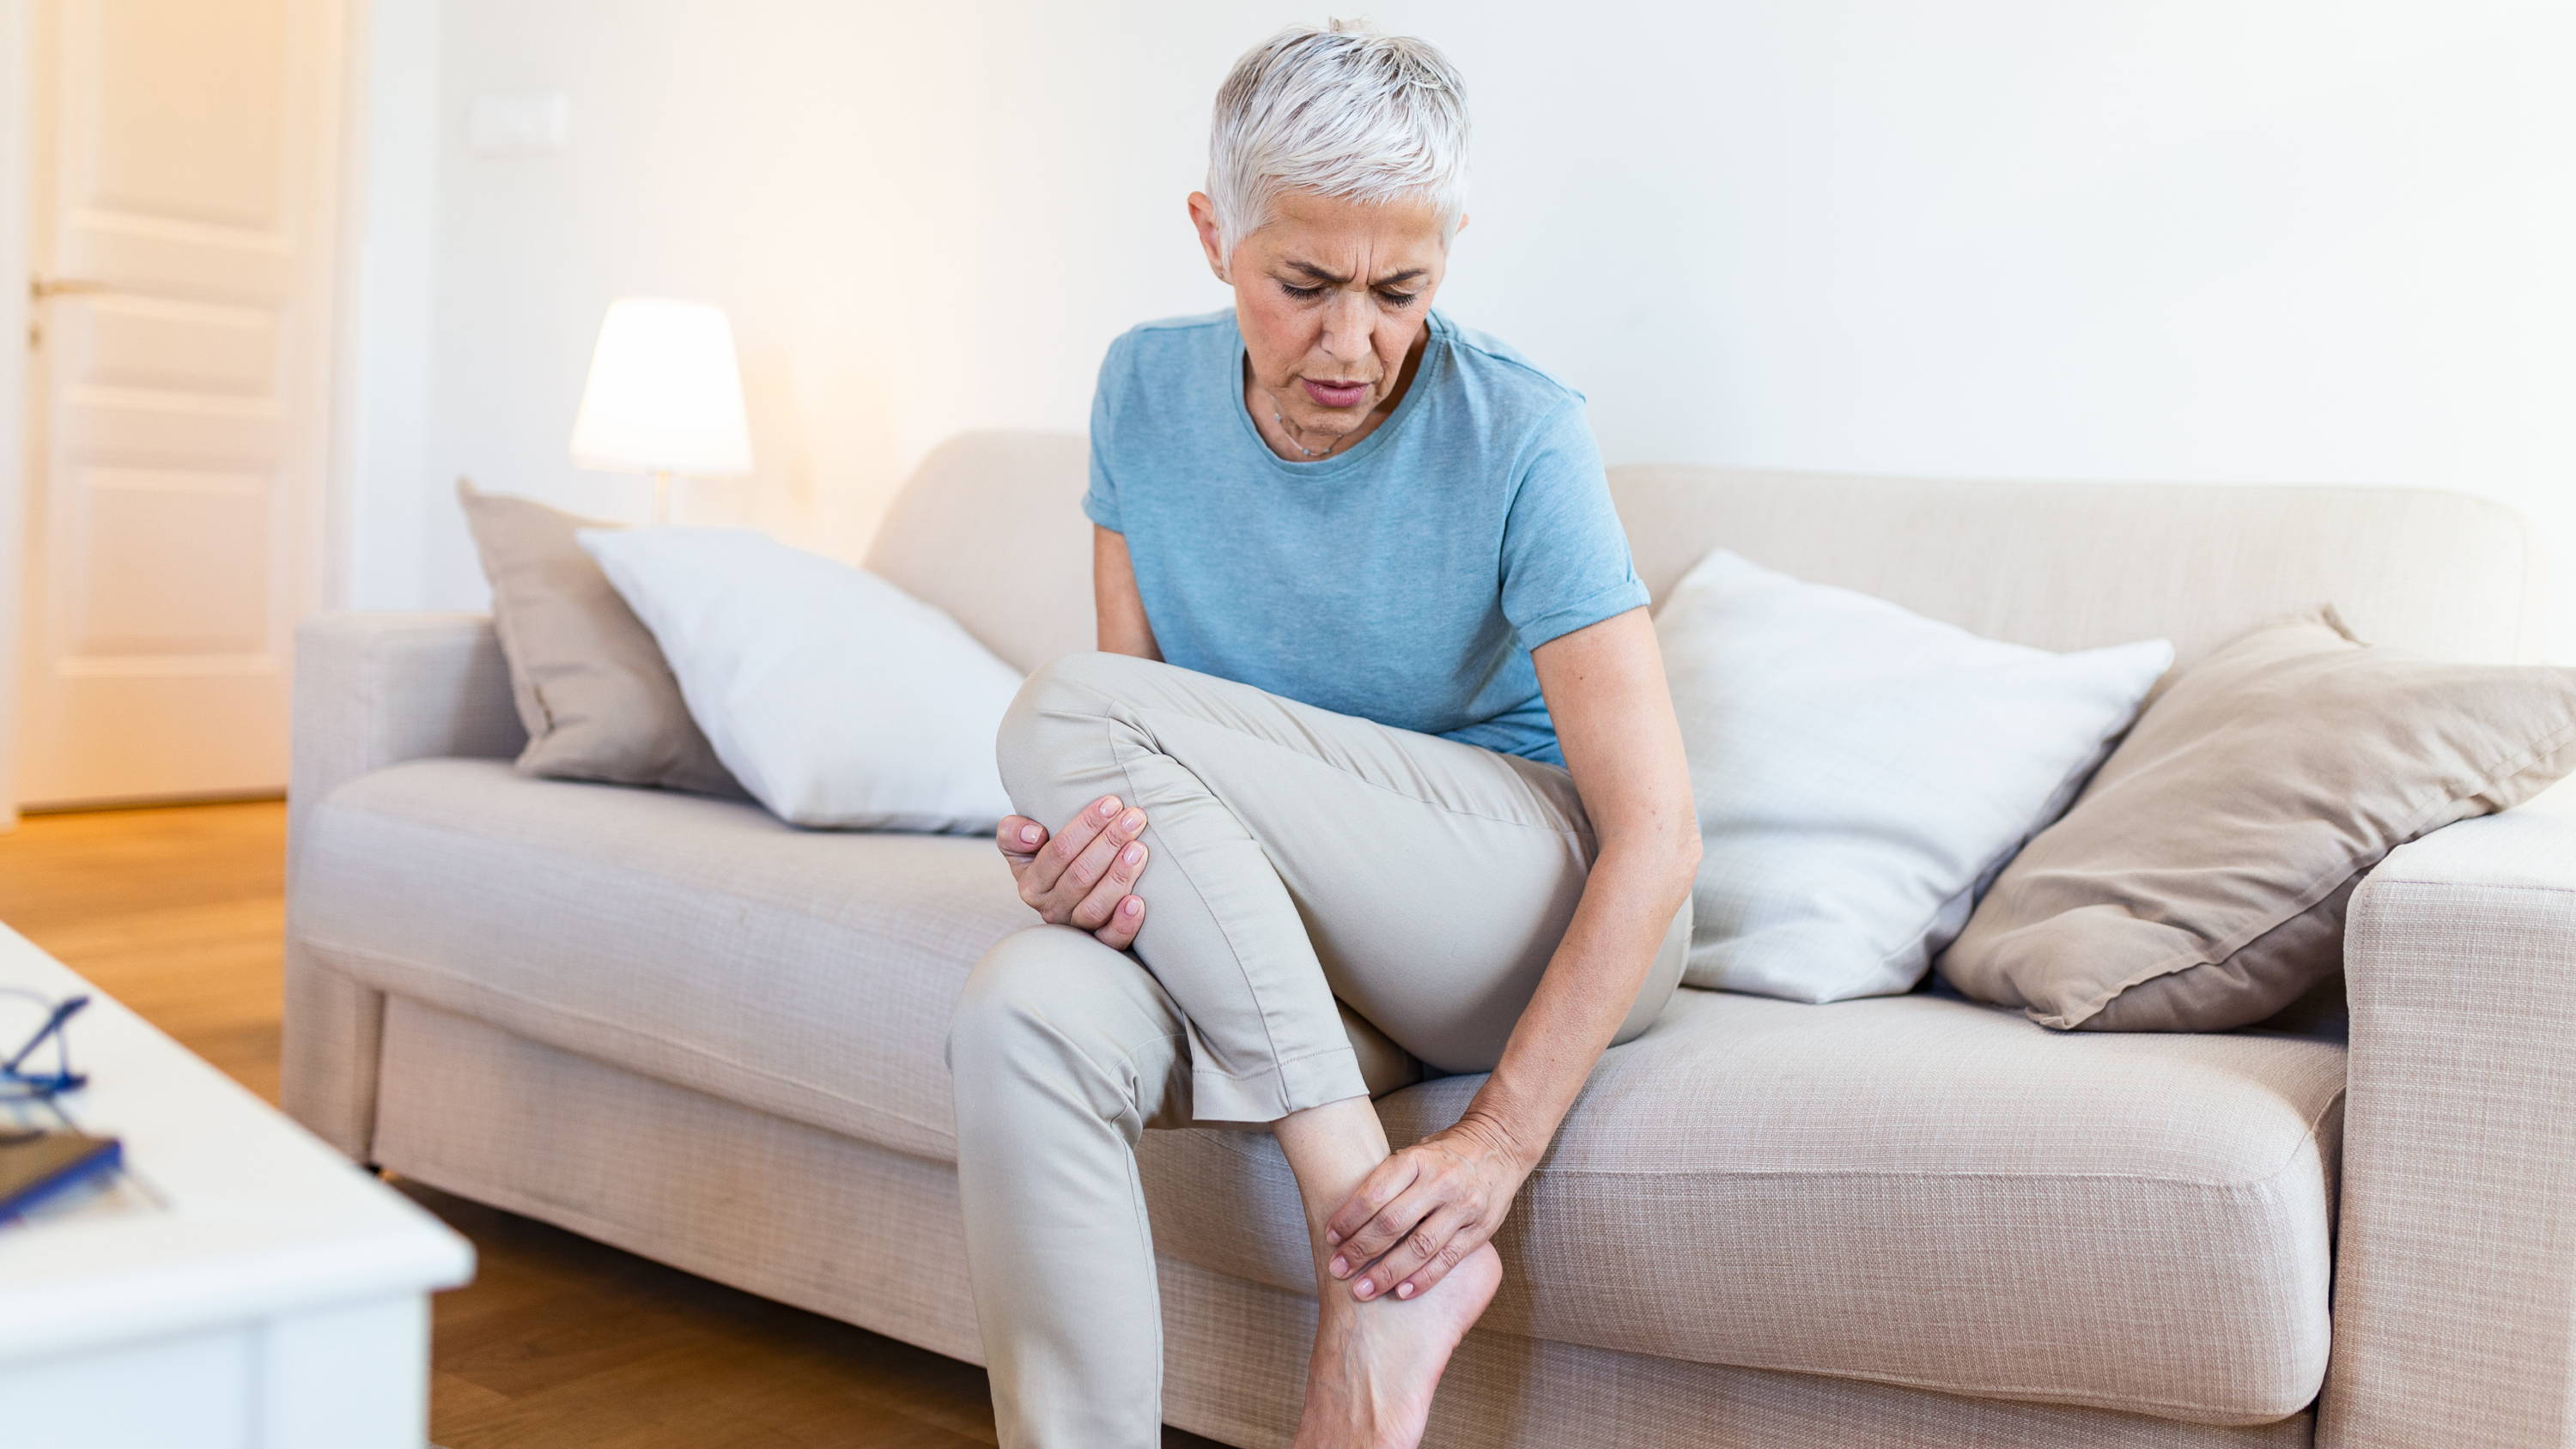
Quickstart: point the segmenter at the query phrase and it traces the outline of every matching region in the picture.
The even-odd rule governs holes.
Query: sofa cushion
[[[907,1152],[954,1158],[943,1045],[950,1008],[969,968],[994,941],[1036,922],[990,840],[962,836],[798,830],[748,802],[522,777],[497,760],[428,759],[398,765],[354,779],[315,804],[298,841],[292,933],[324,961],[371,984],[601,1060]]]
[[[1860,592],[1798,579],[1716,547],[1663,600],[1654,623],[1687,756],[1703,847],[1694,890],[1693,937],[1684,983],[1812,1003],[1910,991],[1969,916],[1978,895],[2019,846],[2064,811],[2172,659],[2172,644],[2159,638],[2064,654],[1983,637]]]
[[[2261,1423],[2298,1411],[2323,1373],[2343,1049],[2334,1041],[2263,1032],[2129,1035],[2049,1033],[2009,1011],[1926,991],[1822,1005],[1684,988],[1652,1031],[1607,1055],[1499,1238],[1511,1270],[1487,1326],[1537,1337],[1712,1363],[1837,1375],[1981,1396],[2090,1405],[2213,1423]],[[981,952],[1031,920],[988,843],[954,836],[799,831],[746,804],[662,792],[528,779],[498,761],[423,760],[363,775],[313,805],[298,841],[293,934],[324,961],[379,987],[634,1071],[929,1158],[954,1156],[942,1044],[953,998]],[[1159,1247],[1168,1254],[1256,1281],[1307,1292],[1292,1182],[1266,1133],[1200,1129],[1147,1134],[1143,1155]],[[1404,1142],[1455,1119],[1481,1077],[1431,1080],[1381,1100],[1391,1135]]]
[[[1024,678],[944,613],[875,574],[749,528],[666,526],[642,529],[584,529],[578,540],[652,632],[716,753],[750,794],[783,820],[806,826],[880,831],[960,833],[989,839],[1012,807],[997,767],[995,735]]]
[[[540,776],[662,786],[738,798],[744,793],[690,716],[675,678],[650,632],[614,589],[600,567],[574,540],[577,528],[614,526],[557,510],[530,499],[483,493],[462,477],[456,482],[460,506],[492,592],[492,621],[508,663],[514,703],[528,740],[517,761],[521,771]]]
[[[2059,820],[2033,838],[2002,872],[1937,966],[1941,977],[1975,999],[2017,1008],[2047,1028],[2122,1031],[2215,1030],[2265,1020],[2341,970],[2346,905],[2364,875],[2392,849],[2462,819],[2512,808],[2576,768],[2576,668],[2459,663],[2376,647],[2354,635],[2332,602],[2320,602],[2246,633],[2169,682]]]
[[[1607,1054],[1498,1237],[1507,1279],[1484,1325],[1553,1340],[1712,1363],[1853,1377],[1986,1397],[2082,1404],[2216,1424],[2264,1423],[2296,1412],[2316,1395],[2327,1362],[2330,1253],[2345,1054],[2339,1042],[2272,1033],[2131,1036],[2049,1033],[2010,1011],[1927,991],[1818,1005],[1684,987],[1652,1030]],[[1307,1289],[1292,1178],[1267,1134],[1199,1129],[1148,1134],[1142,1151],[1159,1246],[1206,1266],[1284,1288]],[[1408,1142],[1455,1119],[1482,1077],[1439,1078],[1381,1100],[1392,1139]]]

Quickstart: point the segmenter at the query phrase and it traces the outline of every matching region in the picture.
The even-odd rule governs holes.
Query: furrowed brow
[[[1337,284],[1347,283],[1349,277],[1332,273],[1312,263],[1300,260],[1291,259],[1284,262],[1285,266],[1300,273],[1312,280]]]

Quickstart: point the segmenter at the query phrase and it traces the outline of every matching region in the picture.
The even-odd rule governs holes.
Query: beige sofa
[[[2576,1443],[2576,825],[2557,793],[2401,848],[2354,896],[2342,1017],[2210,1035],[2059,1034],[1940,990],[1821,1006],[1686,989],[1648,1035],[1608,1055],[1500,1238],[1511,1280],[1445,1381],[1430,1443],[1452,1446],[2508,1446]],[[979,1357],[960,1246],[942,1037],[954,992],[982,950],[1032,921],[983,838],[796,831],[746,803],[519,777],[506,762],[522,742],[493,635],[480,615],[337,614],[304,628],[298,662],[285,1094],[294,1114],[353,1157],[966,1360]],[[1634,466],[1613,473],[1640,572],[1658,595],[1711,544],[2003,638],[2064,650],[2163,634],[2187,664],[2246,625],[2323,597],[2376,642],[2462,659],[2529,660],[2538,646],[2532,545],[2517,515],[2462,495],[2411,489],[1925,481]],[[1285,1443],[1311,1311],[1286,1170],[1266,1134],[1150,1133],[1143,1155],[1167,1300],[1170,1421],[1236,1445]],[[981,433],[940,449],[899,497],[868,561],[1024,667],[1091,644],[1080,436]],[[1448,1122],[1475,1082],[1447,1078],[1384,1100],[1399,1140]]]

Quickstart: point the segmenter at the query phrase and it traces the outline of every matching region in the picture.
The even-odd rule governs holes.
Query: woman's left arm
[[[1598,850],[1568,927],[1494,1069],[1457,1123],[1389,1156],[1327,1220],[1327,1242],[1343,1249],[1331,1267],[1363,1299],[1392,1291],[1407,1299],[1427,1289],[1492,1236],[1612,1037],[1628,1014],[1677,911],[1690,892],[1701,849],[1686,759],[1648,609],[1641,606],[1558,637],[1532,650],[1533,663],[1567,763],[1595,832]]]

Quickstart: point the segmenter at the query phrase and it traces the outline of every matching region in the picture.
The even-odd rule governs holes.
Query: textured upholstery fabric
[[[2269,1018],[2341,967],[2345,906],[2357,880],[2395,846],[2459,820],[2513,807],[2576,767],[2576,668],[2465,664],[2375,648],[2349,634],[2332,603],[2321,603],[2233,640],[2167,685],[2060,819],[2029,841],[2002,871],[1937,969],[1967,996],[2016,1008],[2047,1028],[2126,1031],[2220,1031]]]
[[[1685,988],[1654,1029],[1608,1054],[1497,1239],[1509,1271],[1487,1325],[1547,1339],[1718,1363],[1850,1376],[1978,1395],[2083,1403],[2207,1422],[2259,1422],[2292,1412],[2314,1396],[2327,1359],[2330,1207],[2343,1054],[2333,1043],[2267,1034],[2066,1037],[2039,1032],[2013,1013],[1923,992],[1821,1006]],[[1292,1178],[1267,1135],[1203,1130],[1148,1134],[1140,1153],[1158,1221],[1186,1225],[1157,1239],[1162,1252],[1283,1289],[1302,1288]],[[1406,1142],[1455,1119],[1480,1077],[1435,1079],[1380,1100],[1393,1139]]]
[[[1963,1397],[1825,1376],[1714,1366],[1533,1339],[1481,1329],[1469,1335],[1445,1372],[1422,1449],[2026,1449],[2291,1449],[2311,1443],[2310,1411],[2257,1426],[2213,1426],[2092,1409]],[[1159,1269],[1166,1296],[1166,1341],[1188,1344],[1190,1352],[1167,1370],[1166,1405],[1169,1421],[1238,1446],[1287,1446],[1313,1318],[1310,1299],[1168,1259]]]
[[[980,1352],[963,1279],[954,1177],[949,1168],[585,1059],[401,999],[388,1016],[381,1160],[395,1171],[770,1297],[973,1361]],[[2305,1449],[2312,1429],[2308,1411],[2260,1426],[2222,1427],[2083,1408],[1977,1399],[1831,1377],[1689,1363],[1479,1329],[1450,1364],[1425,1449],[2210,1449]],[[1285,1446],[1294,1420],[1312,1299],[1219,1273],[1166,1254],[1160,1265],[1169,1358],[1164,1402],[1170,1422],[1237,1446]]]
[[[290,882],[296,863],[295,843],[310,806],[347,781],[394,763],[425,757],[511,758],[527,740],[515,713],[506,663],[488,616],[456,612],[342,613],[316,614],[298,626],[293,696],[294,738],[290,787]]]
[[[1493,1326],[1593,1346],[2228,1423],[2280,1418],[2312,1398],[2325,1361],[2331,1162],[2344,1054],[2333,1043],[2271,1034],[2054,1037],[2006,1011],[1924,992],[1823,1006],[1693,990],[1642,1038],[1609,1052],[1502,1240],[1514,1271]],[[945,1160],[954,1154],[941,1044],[963,974],[986,947],[1025,924],[1025,913],[987,844],[930,836],[794,831],[745,804],[526,779],[493,762],[427,760],[383,770],[344,787],[314,813],[301,945],[359,980],[583,1054],[880,1145]],[[1305,1285],[1292,1182],[1267,1135],[1208,1130],[1147,1138],[1161,1251],[1283,1288]],[[1391,1132],[1406,1139],[1455,1120],[1479,1077],[1429,1081],[1383,1100]]]
[[[1610,472],[1639,572],[1658,598],[1706,548],[1721,543],[1761,564],[1807,580],[1858,589],[1985,636],[2063,652],[2161,636],[2176,644],[2176,671],[2269,617],[2331,599],[2360,636],[2390,647],[2461,660],[2525,662],[2542,649],[2541,564],[2527,521],[2505,505],[2457,493],[2413,488],[1907,479],[1677,466],[1624,466]]]
[[[2335,1351],[2318,1431],[2325,1449],[2423,1449],[2566,1444],[2576,1417],[2570,1358],[2576,1326],[2576,1002],[2576,781],[2565,782],[2504,813],[2461,822],[2394,850],[2355,891],[2346,928],[2352,1035],[2343,1228],[2336,1287]]]
[[[319,614],[299,626],[294,681],[288,873],[290,922],[297,902],[312,898],[293,887],[309,806],[346,781],[396,762],[427,756],[511,757],[526,741],[513,709],[506,666],[488,618],[470,613],[378,613]],[[293,944],[291,928],[284,964],[286,1030],[281,1041],[281,1100],[289,1112],[335,1147],[363,1160],[372,1130],[383,997]]]
[[[961,435],[939,446],[922,462],[881,523],[863,565],[949,614],[1007,662],[1026,673],[1054,657],[1097,647],[1091,580],[1093,526],[1078,506],[1087,481],[1087,444],[1084,435],[1046,432],[993,432]]]
[[[799,831],[750,804],[666,792],[526,779],[488,761],[420,760],[357,780],[315,807],[305,851],[310,879],[296,925],[299,941],[323,961],[380,990],[395,990],[569,1048],[903,1151],[950,1158],[954,1146],[941,1048],[951,1004],[970,966],[994,942],[1034,921],[989,840],[920,834]]]

